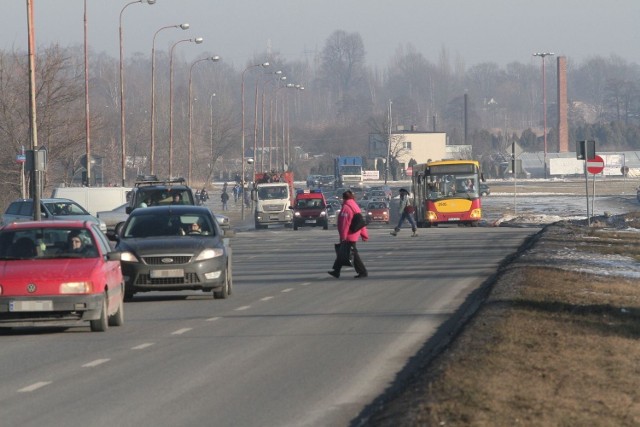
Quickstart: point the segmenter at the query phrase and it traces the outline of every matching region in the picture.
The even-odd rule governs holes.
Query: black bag
[[[353,266],[353,253],[351,249],[351,246],[349,242],[343,242],[335,244],[335,249],[338,263],[342,266],[346,266],[351,267]]]
[[[354,213],[349,229],[349,233],[354,233],[358,231],[366,226],[366,223],[361,213]]]

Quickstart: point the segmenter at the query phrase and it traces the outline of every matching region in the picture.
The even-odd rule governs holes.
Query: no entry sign
[[[604,169],[605,165],[604,161],[602,157],[598,155],[596,155],[596,156],[588,160],[587,161],[586,165],[587,167],[587,171],[592,174],[597,174],[601,173]]]

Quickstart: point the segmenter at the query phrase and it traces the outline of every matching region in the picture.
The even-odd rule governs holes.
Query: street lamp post
[[[176,46],[181,43],[186,42],[193,42],[199,44],[203,42],[203,37],[198,37],[196,38],[186,39],[180,40],[176,42],[171,46],[170,51],[170,76],[169,89],[170,93],[169,98],[170,109],[169,118],[169,179],[172,179],[173,175],[173,53]]]
[[[264,75],[256,77],[255,88],[255,98],[254,129],[254,152],[253,175],[255,176],[256,172],[258,145],[257,141],[258,137],[258,98],[259,100],[258,89],[259,83],[262,83],[262,146],[260,154],[260,159],[261,171],[264,172],[264,152],[265,148],[264,131],[264,86],[267,84],[263,82],[263,76],[274,75],[281,75],[283,71],[279,70],[272,73],[265,73]],[[287,76],[283,76],[279,78],[284,81]]]
[[[288,164],[291,165],[292,161],[290,150],[290,117],[291,113],[290,112],[289,100],[287,97],[287,105],[286,103],[287,111],[286,119],[287,121],[287,129],[286,133],[287,149],[287,153],[286,155]],[[296,84],[292,87],[298,91],[304,90],[304,85]],[[295,97],[294,99],[294,114],[295,112]]]
[[[241,154],[242,164],[241,171],[242,169],[241,185],[243,197],[241,212],[241,219],[244,220],[245,219],[244,210],[245,184],[245,111],[244,88],[244,83],[245,73],[249,70],[256,67],[265,67],[265,68],[269,66],[269,62],[265,62],[263,63],[251,65],[244,69],[241,76],[241,144],[241,148],[242,152]]]
[[[193,110],[192,83],[192,77],[193,69],[196,64],[200,62],[207,61],[211,61],[216,62],[220,60],[219,56],[215,55],[215,56],[205,58],[194,61],[190,67],[189,76],[188,95],[189,93],[189,105],[188,120],[189,124],[188,135],[188,182],[191,186],[192,170],[192,116]]]
[[[151,81],[151,126],[150,133],[151,137],[150,156],[150,172],[152,176],[155,172],[155,44],[158,33],[165,29],[178,28],[185,30],[189,29],[190,25],[187,23],[183,23],[183,24],[166,26],[159,28],[154,34],[152,42],[152,52],[151,56],[152,60]]]
[[[547,114],[546,91],[545,66],[545,57],[553,55],[555,54],[551,52],[533,53],[533,56],[537,56],[542,58],[542,79],[543,101],[543,128],[544,136],[543,134],[544,146],[543,145],[544,153],[544,176],[545,180],[548,176],[547,161],[547,155],[548,151],[547,146]]]
[[[213,174],[213,164],[214,150],[213,123],[213,99],[216,95],[216,93],[215,92],[210,95],[209,107],[210,105],[210,171],[209,176],[211,177]]]
[[[265,170],[264,162],[265,142],[265,125],[264,121],[265,97],[265,88],[267,83],[272,82],[284,81],[288,78],[282,75],[282,71],[279,70],[272,73],[267,73],[267,75],[273,75],[279,77],[277,79],[267,80],[262,86],[262,155],[260,159],[260,165],[262,170]],[[271,145],[272,119],[273,117],[271,105],[272,101],[269,101],[269,170],[271,170],[271,151],[272,147]]]
[[[123,47],[123,34],[122,19],[124,10],[129,6],[136,3],[146,3],[150,5],[155,4],[156,0],[138,0],[127,3],[121,10],[119,17],[119,57],[120,109],[121,135],[121,152],[122,182],[122,186],[126,186],[126,138],[125,115],[124,79],[124,71],[123,60],[124,56]]]

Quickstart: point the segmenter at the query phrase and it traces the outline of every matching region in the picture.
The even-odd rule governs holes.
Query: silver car
[[[108,232],[105,222],[93,216],[77,203],[69,199],[59,198],[42,198],[40,207],[42,219],[55,220],[84,220],[98,224],[99,228],[104,233]],[[11,203],[5,212],[2,219],[2,224],[5,225],[13,222],[17,222],[33,220],[34,216],[34,212],[33,199],[18,199]]]

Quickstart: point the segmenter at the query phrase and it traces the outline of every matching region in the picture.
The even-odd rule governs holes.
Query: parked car
[[[128,203],[125,203],[111,210],[105,211],[99,211],[96,216],[106,224],[107,232],[109,234],[118,233],[119,231],[126,221],[128,217],[126,210]]]
[[[391,200],[393,196],[393,193],[391,189],[388,185],[379,185],[381,186],[377,186],[371,187],[371,190],[378,190],[383,192],[385,197],[387,201]]]
[[[367,204],[366,209],[366,214],[365,218],[367,225],[368,225],[374,222],[379,222],[389,224],[390,218],[389,206],[386,201],[382,200],[383,201],[372,201]]]
[[[77,203],[69,199],[61,198],[43,198],[40,205],[41,213],[41,219],[46,220],[79,220],[88,221],[97,224],[103,233],[107,233],[107,227],[105,222],[93,216]],[[14,201],[9,205],[2,218],[2,224],[6,225],[15,222],[34,220],[34,212],[33,199],[19,199]]]
[[[116,249],[125,253],[122,259],[122,267],[125,283],[125,299],[131,299],[136,292],[157,291],[200,290],[204,292],[213,291],[213,298],[226,298],[232,293],[232,251],[225,237],[233,237],[233,231],[222,231],[211,211],[204,206],[166,205],[133,210],[120,233],[117,237]]]
[[[121,326],[124,321],[124,284],[120,261],[122,253],[111,249],[109,242],[95,223],[80,221],[45,220],[37,221],[14,222],[0,229],[0,269],[2,273],[0,283],[0,327],[68,326],[89,323],[92,331],[105,331],[110,326]]]
[[[484,183],[480,183],[479,187],[479,191],[481,196],[486,196],[490,194],[490,186]]]
[[[382,190],[370,190],[365,194],[364,199],[372,201],[378,201],[389,200],[387,197],[386,193]]]

